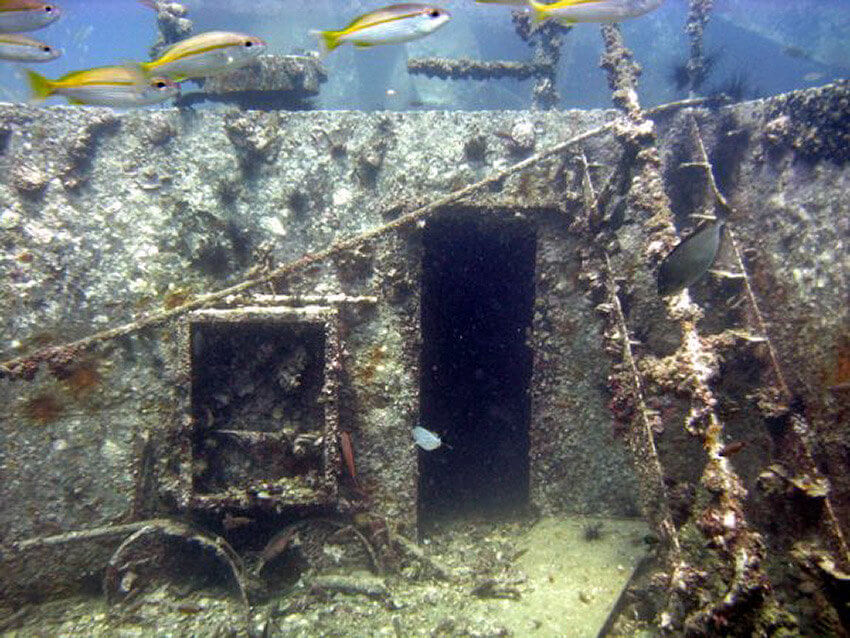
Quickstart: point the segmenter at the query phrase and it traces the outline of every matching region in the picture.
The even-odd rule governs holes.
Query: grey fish
[[[664,296],[676,293],[694,284],[706,273],[713,263],[716,257],[720,244],[721,230],[725,222],[718,220],[708,222],[687,238],[680,242],[662,262],[659,268],[657,280],[659,295]]]
[[[14,34],[0,34],[0,60],[27,62],[47,62],[58,58],[61,54],[60,50],[47,44],[22,35]]]
[[[428,430],[421,426],[417,426],[412,429],[412,433],[414,440],[418,446],[427,451],[432,451],[438,448],[442,445],[442,441],[438,435]]]

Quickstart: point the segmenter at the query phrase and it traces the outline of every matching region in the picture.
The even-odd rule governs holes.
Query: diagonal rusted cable
[[[30,353],[0,362],[0,377],[19,378],[32,378],[42,364],[59,365],[87,349],[104,342],[134,333],[179,317],[191,311],[207,307],[260,286],[302,270],[338,254],[422,220],[444,207],[455,203],[474,193],[485,189],[544,160],[561,153],[591,138],[607,133],[612,130],[614,123],[607,123],[554,145],[506,168],[495,172],[479,181],[449,193],[387,223],[352,237],[340,240],[319,251],[306,254],[295,260],[224,289],[198,296],[187,302],[169,309],[152,313],[134,321],[101,331],[84,338],[56,346],[41,348]],[[657,114],[707,103],[710,99],[688,99],[657,106],[649,114]]]

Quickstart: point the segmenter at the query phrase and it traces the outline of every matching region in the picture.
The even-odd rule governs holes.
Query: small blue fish
[[[419,447],[427,451],[432,451],[438,448],[442,445],[442,441],[438,435],[420,426],[417,426],[412,429],[412,435],[415,442]]]

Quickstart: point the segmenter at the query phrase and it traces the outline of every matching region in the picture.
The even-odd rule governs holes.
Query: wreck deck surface
[[[625,397],[611,309],[592,284],[606,274],[581,252],[602,242],[628,302],[623,311],[657,427],[653,431],[673,518],[682,525],[700,510],[694,491],[707,464],[721,461],[702,452],[702,440],[683,430],[689,406],[671,356],[680,344],[682,332],[655,294],[645,255],[647,220],[623,176],[634,159],[620,146],[615,111],[425,113],[265,112],[166,110],[117,114],[109,110],[0,105],[0,230],[5,249],[0,258],[4,375],[0,382],[0,531],[3,573],[0,598],[8,606],[74,593],[96,582],[125,535],[89,539],[68,534],[162,517],[189,518],[250,553],[299,516],[311,513],[357,513],[365,496],[349,484],[336,438],[345,430],[353,440],[358,478],[372,509],[395,523],[397,533],[414,538],[427,523],[418,514],[420,465],[409,434],[419,415],[422,305],[441,302],[422,294],[423,238],[431,218],[472,218],[497,234],[519,225],[534,232],[533,314],[527,344],[533,354],[529,391],[527,501],[515,505],[551,515],[636,516],[641,510],[640,477],[623,431],[635,408]],[[789,413],[806,418],[815,441],[814,451],[831,484],[830,503],[845,528],[850,516],[847,432],[840,427],[849,396],[827,389],[847,381],[850,334],[847,304],[848,242],[847,84],[840,84],[718,109],[672,110],[655,115],[666,193],[678,225],[706,203],[707,181],[693,132],[703,141],[719,187],[735,214],[728,219],[738,253],[726,247],[719,270],[736,271],[736,255],[744,255],[746,281],[770,334],[755,332],[741,277],[711,276],[690,291],[704,314],[697,320],[709,346],[723,352],[722,376],[711,382],[729,442],[744,441],[746,448],[721,462],[733,466],[749,493],[741,498],[750,523],[767,534],[768,555],[780,559],[793,538],[813,540],[815,529],[775,530],[770,520],[791,502],[817,511],[824,498],[818,479],[794,467],[794,452],[780,450]],[[323,361],[323,447],[301,474],[288,465],[270,480],[209,474],[193,453],[206,411],[192,405],[192,347],[181,326],[190,311],[245,313],[262,295],[285,296],[286,313],[317,307],[331,343]],[[586,220],[590,195],[602,197],[614,232],[600,238]],[[225,517],[245,517],[257,540],[247,542],[225,526]],[[782,369],[789,396],[777,396],[769,362]],[[81,348],[62,345],[117,326],[118,330]],[[214,485],[221,502],[204,505],[197,485]],[[388,229],[358,242],[340,243],[376,227]],[[491,176],[497,176],[461,198],[450,195]],[[263,281],[212,297],[206,295],[259,278]],[[581,142],[548,154],[546,150],[579,135]],[[274,270],[307,255],[304,269]],[[251,393],[255,385],[249,380],[227,391]],[[438,201],[415,219],[404,216]]]

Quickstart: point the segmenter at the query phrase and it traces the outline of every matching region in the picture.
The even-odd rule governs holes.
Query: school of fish
[[[160,103],[179,95],[179,84],[186,80],[219,75],[248,64],[267,49],[266,41],[252,35],[227,31],[209,31],[183,39],[167,48],[157,59],[145,62],[132,62],[75,71],[53,80],[29,69],[27,75],[34,100],[39,101],[52,96],[63,96],[73,104],[129,108]],[[430,35],[451,21],[451,14],[439,6],[421,3],[398,3],[379,8],[356,17],[342,28],[310,31],[317,37],[322,57],[345,43],[360,48],[409,42]],[[56,3],[39,0],[0,0],[0,60],[29,63],[51,62],[62,55],[61,49],[20,34],[49,26],[61,17],[62,9]],[[665,0],[561,0],[545,3],[534,0],[470,0],[470,4],[498,4],[516,8],[527,7],[535,21],[551,19],[567,25],[580,22],[611,22],[638,17],[659,7]],[[156,10],[159,0],[138,0],[146,6]]]

